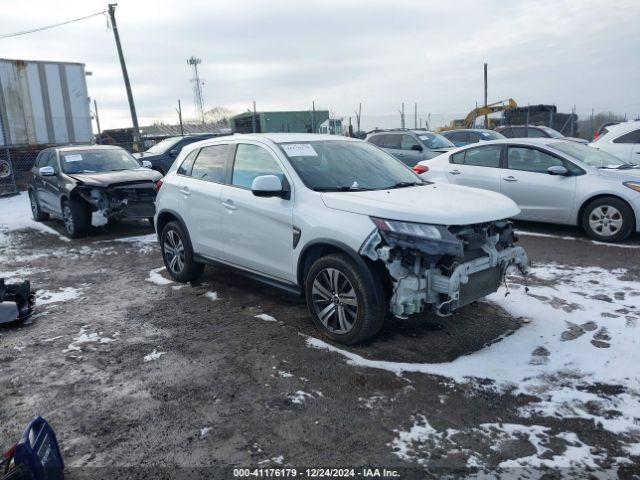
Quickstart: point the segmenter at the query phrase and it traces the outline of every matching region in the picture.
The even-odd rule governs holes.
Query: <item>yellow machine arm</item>
[[[499,112],[517,107],[517,103],[511,97],[507,100],[497,102],[484,106],[478,107],[470,112],[466,117],[463,122],[463,128],[470,128],[474,125],[476,118],[493,113]]]

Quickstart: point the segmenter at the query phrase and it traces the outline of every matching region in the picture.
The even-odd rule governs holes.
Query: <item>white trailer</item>
[[[93,136],[84,64],[77,63],[0,59],[0,145],[10,147],[17,146],[78,143],[91,143]]]

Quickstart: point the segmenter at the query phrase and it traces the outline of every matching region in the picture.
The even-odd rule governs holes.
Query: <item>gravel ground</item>
[[[383,467],[396,470],[401,478],[452,477],[492,474],[487,478],[512,478],[523,476],[629,478],[640,475],[640,436],[630,428],[613,432],[597,420],[573,415],[523,415],[523,410],[541,400],[536,395],[496,388],[492,380],[473,379],[467,382],[445,376],[361,366],[365,360],[412,364],[446,364],[465,357],[472,360],[493,343],[530,326],[530,318],[510,314],[494,302],[483,301],[449,318],[424,317],[403,321],[389,321],[381,334],[371,342],[341,351],[357,355],[358,362],[348,361],[343,353],[309,347],[317,335],[301,299],[288,296],[222,268],[208,267],[200,281],[184,287],[167,280],[157,245],[149,240],[152,230],[142,224],[122,224],[71,243],[46,232],[27,230],[6,232],[0,247],[0,274],[28,277],[38,292],[38,312],[30,324],[0,329],[0,446],[12,444],[31,417],[38,414],[48,419],[58,434],[69,478],[107,478],[107,468],[123,468],[118,478],[233,478],[227,467],[356,467],[355,476],[367,474],[361,467]],[[640,284],[640,237],[633,237],[624,248],[592,244],[576,229],[523,224],[521,242],[535,262],[575,267],[596,265],[608,270],[624,268],[631,296]],[[589,383],[584,388],[612,401],[630,391],[627,385]],[[595,412],[604,419],[620,417],[620,411]],[[639,411],[637,395],[623,408]],[[61,232],[61,223],[54,220],[46,224]],[[640,329],[628,328],[628,334],[638,336]],[[137,235],[141,241],[119,241]],[[600,342],[608,342],[598,329]],[[640,413],[634,418],[640,429]]]

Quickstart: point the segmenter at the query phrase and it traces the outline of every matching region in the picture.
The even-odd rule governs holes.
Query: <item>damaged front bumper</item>
[[[516,240],[512,225],[508,220],[458,227],[449,227],[398,222],[373,218],[374,222],[378,227],[363,244],[359,253],[374,261],[382,261],[389,274],[392,290],[388,308],[395,316],[402,317],[422,312],[428,307],[441,316],[449,315],[459,308],[496,291],[503,282],[508,269],[515,265],[524,275],[528,272],[530,263],[524,248],[513,245]]]
[[[153,183],[117,185],[105,188],[76,187],[76,193],[92,207],[91,224],[96,227],[106,225],[110,219],[118,220],[123,219],[143,219],[152,218],[155,213],[155,202],[156,194]]]
[[[30,283],[27,280],[19,284],[5,284],[5,279],[0,279],[0,325],[27,320],[32,314],[35,303],[35,295],[31,293]]]

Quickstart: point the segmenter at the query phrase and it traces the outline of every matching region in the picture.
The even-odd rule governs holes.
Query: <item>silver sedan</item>
[[[422,175],[425,179],[435,182],[444,182],[490,190],[504,194],[516,202],[522,211],[515,219],[581,226],[591,238],[601,241],[614,242],[623,240],[635,231],[640,232],[640,166],[626,162],[612,155],[588,146],[565,140],[542,139],[513,139],[499,140],[470,145],[443,154],[433,159],[421,162],[414,169],[419,172],[429,167]]]

